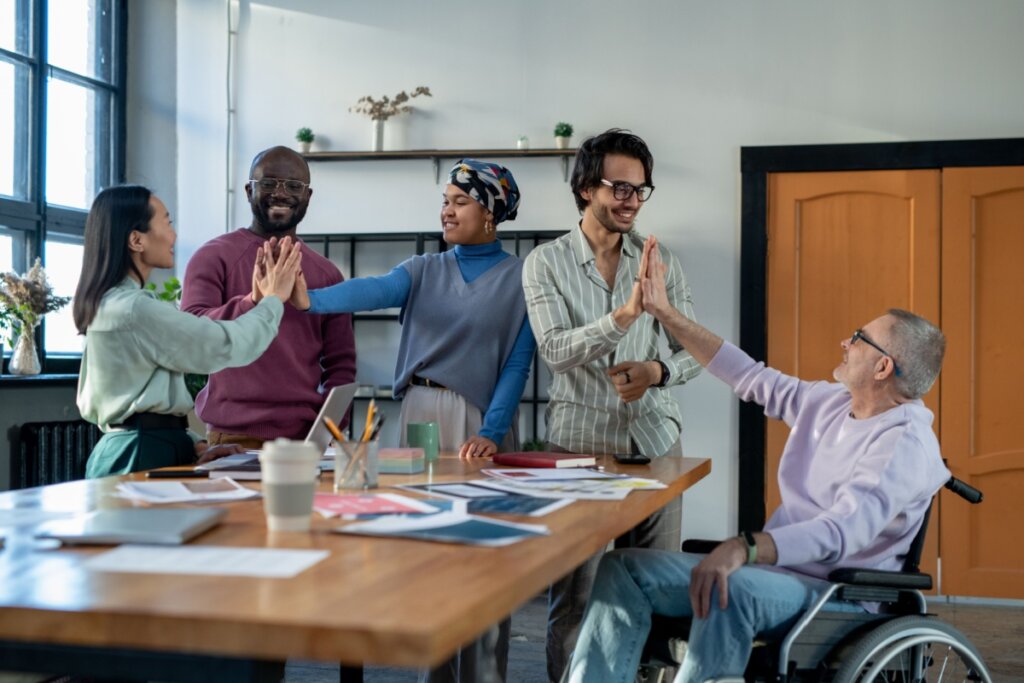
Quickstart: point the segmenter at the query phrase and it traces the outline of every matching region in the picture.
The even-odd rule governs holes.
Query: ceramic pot
[[[383,151],[384,139],[384,128],[385,120],[381,119],[375,119],[373,123],[372,151],[378,152]]]

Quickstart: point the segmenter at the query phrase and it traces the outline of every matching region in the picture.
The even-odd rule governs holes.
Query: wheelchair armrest
[[[885,587],[887,588],[915,590],[928,590],[932,588],[932,578],[929,574],[894,571],[875,570],[859,568],[841,568],[832,571],[827,578],[833,582],[859,586]]]
[[[682,546],[682,551],[695,554],[708,554],[723,541],[718,540],[700,539],[688,539],[683,541]]]

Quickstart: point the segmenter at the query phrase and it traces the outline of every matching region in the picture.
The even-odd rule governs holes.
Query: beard
[[[263,203],[264,202],[257,203],[253,202],[252,207],[253,215],[267,233],[282,233],[294,230],[303,219],[308,207],[308,203],[297,203],[292,207],[291,218],[284,220],[277,220],[270,217],[270,206],[269,202]]]
[[[592,213],[599,223],[609,232],[617,234],[627,234],[635,227],[635,213],[633,221],[628,226],[624,227],[616,220],[611,210],[608,206],[600,205],[592,207]]]

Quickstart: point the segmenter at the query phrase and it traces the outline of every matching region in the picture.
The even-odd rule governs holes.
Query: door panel
[[[944,592],[949,594],[1024,599],[1024,502],[1024,437],[1019,397],[1024,381],[1024,171],[1021,167],[947,168],[943,177],[942,320],[947,339],[941,408],[943,452],[954,474],[984,491],[985,501],[973,507],[944,492],[940,510]]]
[[[940,191],[942,179],[938,170],[772,174],[768,181],[768,296],[767,329],[768,365],[806,380],[832,380],[832,369],[842,360],[841,339],[848,339],[854,330],[892,308],[906,308],[932,321],[939,321]],[[789,428],[779,421],[769,419],[766,434],[766,504],[769,514],[778,504],[777,469]],[[935,566],[937,532],[932,528],[922,564],[927,572]],[[924,401],[938,415],[938,382]]]

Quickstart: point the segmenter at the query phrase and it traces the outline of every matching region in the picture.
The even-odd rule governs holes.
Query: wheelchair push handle
[[[960,480],[955,477],[951,477],[944,486],[951,491],[955,493],[969,502],[975,504],[982,502],[983,498],[983,493],[979,490]]]

